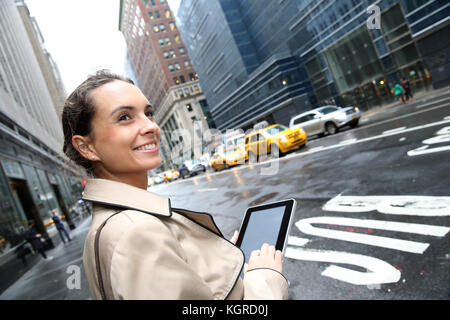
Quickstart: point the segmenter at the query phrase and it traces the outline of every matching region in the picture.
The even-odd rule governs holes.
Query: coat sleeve
[[[268,268],[258,268],[246,272],[244,279],[244,300],[286,300],[288,297],[288,283],[286,278],[279,272]]]
[[[187,262],[182,248],[171,232],[157,217],[142,223],[133,225],[124,232],[115,247],[111,262],[110,277],[113,294],[115,299],[131,299],[135,300],[142,299],[179,300],[213,299],[213,294],[207,285]]]

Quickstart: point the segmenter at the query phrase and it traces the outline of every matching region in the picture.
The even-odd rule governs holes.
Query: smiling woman
[[[210,215],[172,208],[168,199],[147,191],[147,171],[159,167],[161,160],[159,155],[160,131],[153,118],[153,110],[147,99],[137,87],[129,80],[105,71],[101,71],[85,80],[68,98],[63,110],[64,151],[69,158],[86,168],[95,178],[87,181],[82,199],[93,202],[92,224],[85,242],[83,261],[93,299],[243,299],[278,299],[287,298],[288,284],[282,273],[281,252],[266,244],[260,249],[260,254],[250,259],[243,281],[239,276],[243,267],[244,259],[242,251],[231,242],[225,239]]]

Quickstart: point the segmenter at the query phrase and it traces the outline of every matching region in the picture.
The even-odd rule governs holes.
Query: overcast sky
[[[97,70],[105,68],[117,73],[124,73],[124,61],[126,54],[126,44],[122,34],[118,29],[120,0],[25,0],[30,11],[30,15],[35,17],[45,41],[44,45],[58,66],[68,95],[90,74]],[[181,0],[168,0],[173,11],[177,3]]]

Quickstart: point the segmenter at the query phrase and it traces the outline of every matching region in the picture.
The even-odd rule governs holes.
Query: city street
[[[291,284],[290,299],[448,299],[450,295],[449,217],[450,213],[450,101],[449,97],[440,97],[433,100],[422,101],[389,109],[368,119],[364,119],[357,129],[347,129],[336,135],[312,140],[302,149],[289,154],[277,162],[272,160],[256,165],[244,165],[217,173],[207,173],[187,180],[151,187],[151,191],[171,197],[172,206],[212,213],[223,233],[229,237],[239,227],[246,207],[282,199],[295,198],[298,202],[284,262],[284,271]],[[272,172],[278,166],[274,175],[263,175],[262,172]]]
[[[211,213],[223,234],[229,238],[239,227],[246,207],[282,199],[296,198],[297,204],[284,261],[284,272],[290,283],[290,299],[383,299],[387,300],[410,299],[450,299],[450,221],[450,187],[448,182],[450,178],[450,96],[447,92],[440,96],[384,110],[370,116],[362,117],[360,126],[355,129],[344,129],[336,135],[311,139],[304,148],[291,152],[284,157],[256,164],[247,164],[214,173],[210,171],[188,179],[151,187],[149,191],[170,197],[173,207]],[[55,259],[40,262],[0,296],[0,300],[21,299],[91,299],[82,264],[82,250],[90,222],[88,217],[71,232],[74,242],[59,245],[47,253]]]

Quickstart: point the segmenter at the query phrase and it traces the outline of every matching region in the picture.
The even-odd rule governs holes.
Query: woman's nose
[[[155,121],[145,116],[144,115],[142,122],[140,130],[140,134],[143,135],[150,133],[155,134],[159,133],[159,128]]]

